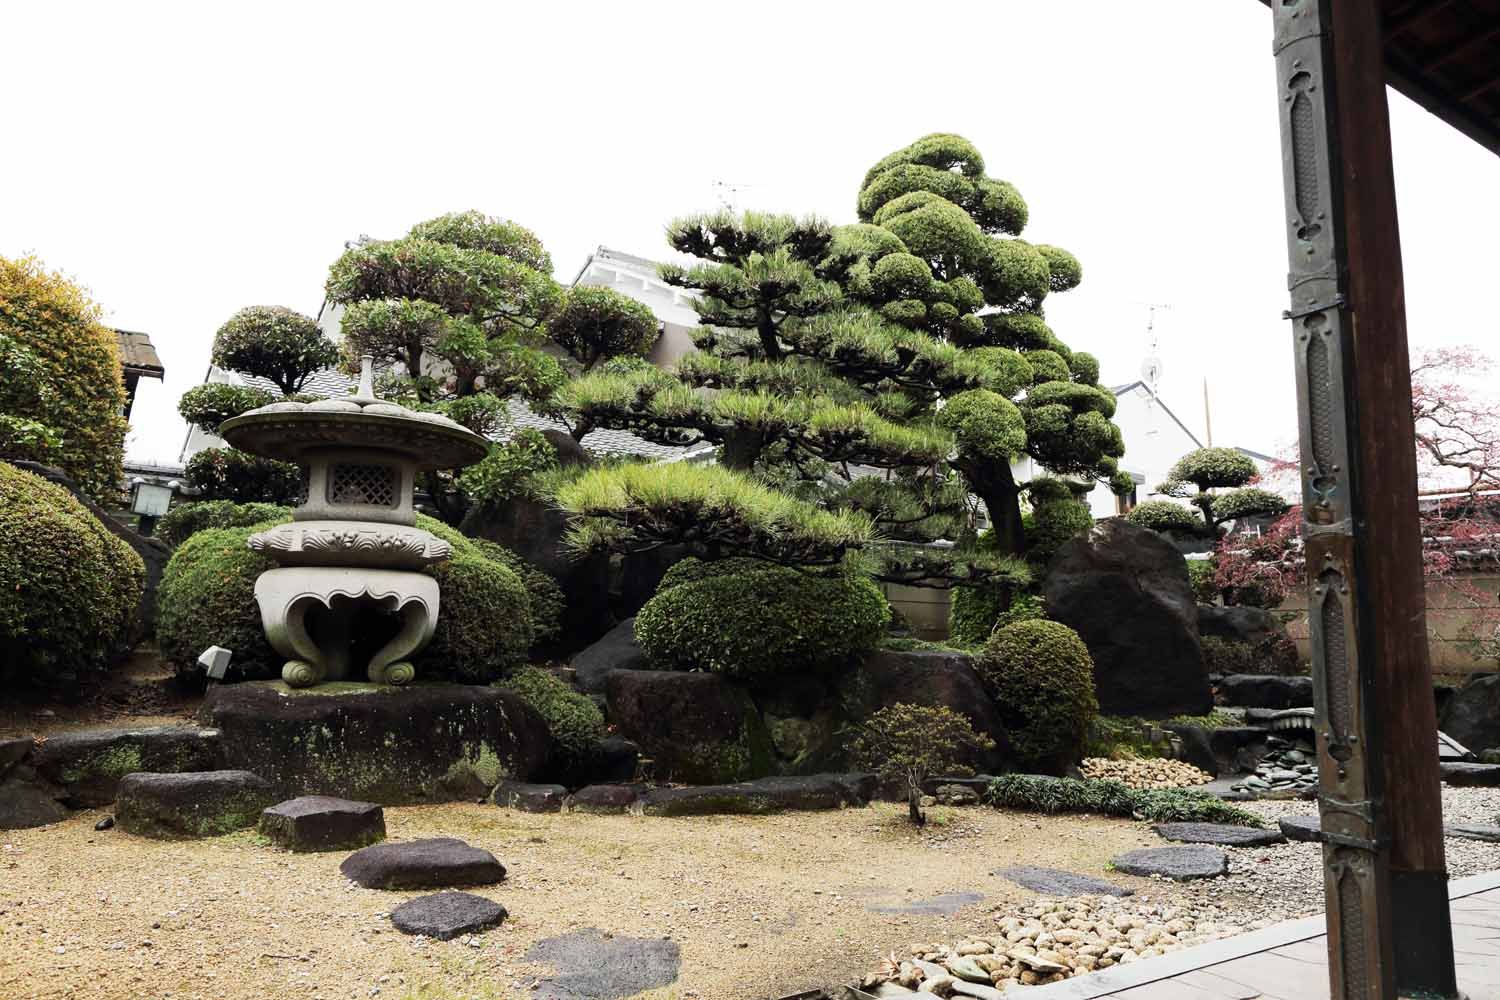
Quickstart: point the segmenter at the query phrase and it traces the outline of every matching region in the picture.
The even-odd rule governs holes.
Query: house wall
[[[1138,482],[1137,501],[1144,501],[1159,483],[1166,479],[1170,469],[1183,455],[1199,447],[1198,443],[1143,386],[1139,385],[1118,396],[1114,423],[1120,428],[1125,444],[1125,455],[1120,464],[1122,470],[1131,474]],[[1094,516],[1099,518],[1117,515],[1116,498],[1107,485],[1099,484],[1088,494],[1087,501]]]

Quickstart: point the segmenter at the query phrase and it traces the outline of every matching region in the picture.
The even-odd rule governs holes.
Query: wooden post
[[[1403,288],[1378,0],[1275,0],[1274,14],[1290,265],[1289,282],[1298,382],[1301,466],[1319,762],[1332,997],[1348,1000],[1412,995],[1457,996],[1443,846],[1435,716],[1428,653]]]

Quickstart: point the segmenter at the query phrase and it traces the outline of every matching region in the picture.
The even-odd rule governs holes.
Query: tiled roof
[[[143,377],[160,379],[164,378],[164,367],[147,333],[115,329],[118,342],[122,369],[127,373]]]
[[[303,385],[301,393],[313,396],[332,398],[348,395],[357,388],[357,379],[335,368],[329,368],[313,373]],[[279,395],[281,389],[269,379],[257,376],[251,376],[238,372],[234,374],[246,385],[262,389]]]

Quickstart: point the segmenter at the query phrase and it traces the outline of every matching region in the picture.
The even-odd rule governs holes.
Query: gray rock
[[[1157,823],[1152,829],[1164,839],[1179,842],[1228,846],[1268,846],[1284,842],[1286,837],[1278,830],[1270,830],[1238,825],[1196,822]]]
[[[650,668],[634,634],[634,617],[622,621],[597,641],[573,656],[571,662],[578,685],[587,693],[603,693],[606,689],[606,681],[609,673],[615,670],[644,670]]]
[[[1200,605],[1198,611],[1199,634],[1205,637],[1211,636],[1245,643],[1251,647],[1263,670],[1275,673],[1294,673],[1299,667],[1296,648],[1290,639],[1285,626],[1277,616],[1268,610],[1242,605]]]
[[[167,726],[150,728],[82,730],[54,735],[38,745],[30,761],[43,778],[64,790],[64,803],[73,808],[95,808],[115,801],[121,777],[134,772],[173,773],[217,770],[222,767],[219,731],[194,727]]]
[[[1441,778],[1445,783],[1456,786],[1500,787],[1500,764],[1456,763],[1440,763]]]
[[[1464,839],[1493,842],[1500,842],[1500,826],[1477,824],[1446,824],[1444,830],[1445,836]]]
[[[567,811],[591,814],[621,814],[627,812],[639,799],[640,789],[633,785],[592,785],[579,790],[567,800]]]
[[[1229,869],[1227,855],[1217,848],[1200,846],[1178,846],[1132,850],[1112,859],[1113,866],[1123,873],[1141,876],[1158,875],[1178,881],[1185,881],[1226,875]]]
[[[1310,706],[1313,701],[1312,678],[1305,676],[1235,674],[1224,677],[1219,686],[1219,695],[1228,706],[1282,710]]]
[[[1473,677],[1451,695],[1444,704],[1440,719],[1440,729],[1475,753],[1500,746],[1500,674]]]
[[[526,952],[524,960],[551,966],[554,974],[538,982],[532,995],[540,1000],[617,1000],[669,985],[677,979],[682,961],[677,943],[667,939],[648,939],[606,935],[593,927],[540,941]]]
[[[4,779],[12,768],[28,758],[35,746],[35,741],[29,737],[20,737],[0,740],[0,779]]]
[[[564,786],[556,784],[531,784],[505,780],[497,783],[490,798],[494,804],[524,812],[537,813],[560,812],[568,791]]]
[[[503,906],[483,897],[463,892],[445,891],[412,899],[395,908],[390,915],[393,925],[404,933],[449,940],[460,935],[479,932],[499,925],[508,914]]]
[[[961,784],[951,783],[938,786],[933,794],[940,805],[956,806],[979,804],[980,794],[974,790]]]
[[[1304,842],[1318,842],[1322,841],[1321,821],[1319,815],[1298,815],[1282,817],[1279,821],[1279,827],[1282,833],[1288,840]]]
[[[589,783],[629,783],[636,780],[640,753],[639,748],[633,741],[617,736],[612,736],[600,741],[589,763]]]
[[[0,829],[21,829],[42,826],[59,822],[68,816],[69,810],[57,800],[60,789],[51,789],[45,782],[27,779],[13,772],[12,777],[0,782]],[[25,771],[30,772],[30,768],[17,768],[16,772]]]
[[[505,868],[490,852],[473,847],[455,838],[432,838],[399,843],[379,844],[356,851],[342,862],[340,870],[345,877],[366,888],[383,889],[437,888],[498,883],[505,878]]]
[[[288,850],[300,852],[317,852],[335,850],[352,850],[384,840],[386,833],[382,809],[378,804],[321,796],[304,796],[279,803],[264,810],[259,821],[259,831],[274,843]]]
[[[772,777],[734,784],[651,789],[641,797],[641,809],[646,816],[675,816],[725,814],[761,814],[785,811],[835,809],[852,803],[845,785],[832,775],[814,775],[802,777]]]
[[[1074,628],[1089,648],[1095,667],[1096,690],[1102,713],[1158,717],[1206,713],[1214,706],[1199,643],[1198,609],[1182,554],[1160,535],[1117,517],[1099,521],[1085,534],[1062,544],[1046,570],[1044,593],[1048,617]]]
[[[128,774],[119,780],[115,817],[121,828],[130,833],[157,838],[207,837],[220,835],[254,826],[263,810],[278,798],[269,783],[254,773],[240,769],[177,774],[144,772]]]
[[[995,873],[1015,883],[1038,893],[1056,896],[1107,895],[1121,897],[1133,895],[1134,890],[1114,884],[1104,880],[1063,870],[1032,866],[1016,866],[999,870]]]
[[[952,987],[955,994],[977,998],[977,1000],[1002,1000],[1004,994],[1000,989],[974,982],[969,982],[962,979],[956,979]]]

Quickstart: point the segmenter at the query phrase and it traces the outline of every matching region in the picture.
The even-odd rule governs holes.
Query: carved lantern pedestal
[[[413,498],[416,473],[461,467],[482,459],[488,446],[484,438],[441,415],[410,410],[373,397],[370,359],[366,358],[358,393],[350,398],[269,404],[226,422],[220,432],[231,445],[251,453],[302,466],[308,489],[291,522],[253,535],[248,544],[281,564],[258,577],[255,592],[267,640],[286,659],[281,678],[294,688],[344,678],[360,668],[374,683],[405,684],[415,677],[409,658],[432,638],[440,605],[439,583],[421,570],[450,556],[450,545],[415,525]]]

